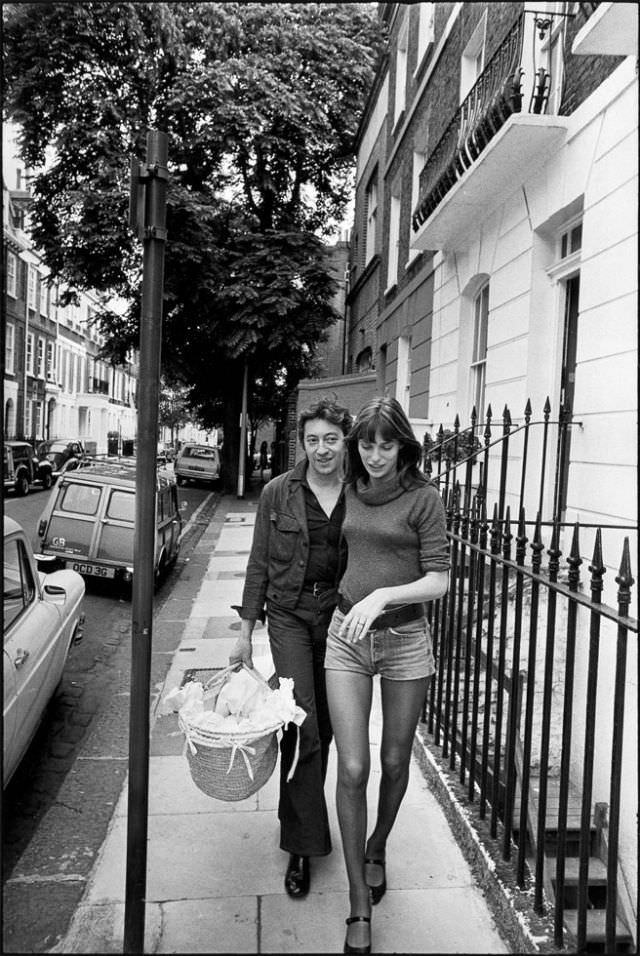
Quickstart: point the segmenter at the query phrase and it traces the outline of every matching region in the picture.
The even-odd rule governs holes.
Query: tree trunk
[[[242,375],[239,373],[237,386],[225,402],[223,426],[224,432],[222,455],[222,482],[225,490],[229,493],[236,493],[237,489],[239,466],[240,436],[240,419],[242,407]],[[245,473],[245,488],[248,477]],[[239,366],[240,372],[243,366]]]

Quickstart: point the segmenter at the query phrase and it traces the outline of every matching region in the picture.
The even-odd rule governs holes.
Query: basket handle
[[[257,669],[251,668],[243,661],[239,661],[227,667],[210,678],[204,686],[203,690],[206,691],[219,682],[224,682],[233,672],[238,672],[242,669],[246,670],[258,683],[271,689],[268,683],[262,676]]]

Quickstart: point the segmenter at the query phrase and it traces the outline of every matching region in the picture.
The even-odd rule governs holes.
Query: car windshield
[[[184,449],[183,456],[186,457],[206,459],[215,459],[217,455],[217,451],[216,448],[195,446],[190,446]]]

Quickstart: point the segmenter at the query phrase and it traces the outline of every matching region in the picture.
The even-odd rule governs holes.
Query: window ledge
[[[413,254],[409,257],[404,266],[405,271],[409,270],[417,260],[418,260],[425,250],[420,249],[418,250],[414,250]]]
[[[427,44],[413,71],[412,77],[415,82],[421,73],[426,63],[429,54],[433,49],[435,40],[432,38]]]
[[[397,280],[396,280],[384,290],[384,293],[383,293],[385,297],[393,292],[397,291],[398,284]]]

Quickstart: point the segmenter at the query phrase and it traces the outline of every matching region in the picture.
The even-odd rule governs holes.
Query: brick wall
[[[565,63],[565,80],[560,111],[561,115],[571,115],[585,100],[618,66],[624,58],[623,56],[573,55],[570,50],[576,34],[586,21],[585,15],[580,11],[577,16],[568,20],[565,47],[566,54]]]

